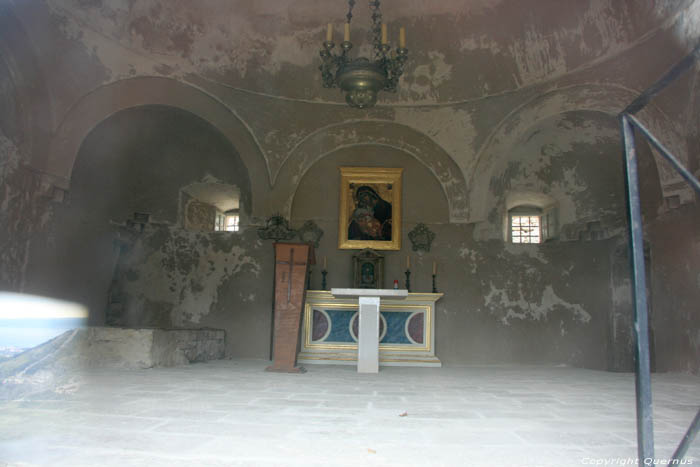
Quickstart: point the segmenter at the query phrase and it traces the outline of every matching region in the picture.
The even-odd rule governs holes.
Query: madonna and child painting
[[[400,250],[401,202],[401,168],[367,168],[341,167],[341,189],[339,235],[339,248],[350,249],[361,249],[368,248],[390,250]]]

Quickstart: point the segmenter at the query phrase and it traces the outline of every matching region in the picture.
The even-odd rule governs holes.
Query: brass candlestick
[[[432,293],[438,293],[436,286],[436,274],[432,274]]]
[[[321,271],[322,275],[322,290],[327,290],[327,284],[326,277],[328,272],[325,268]]]
[[[406,269],[405,274],[406,278],[405,283],[405,287],[409,293],[411,291],[410,286],[410,273],[411,275],[410,269]]]

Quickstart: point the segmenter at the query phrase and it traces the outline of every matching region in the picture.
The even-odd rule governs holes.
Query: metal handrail
[[[632,251],[631,259],[634,295],[636,350],[635,380],[636,394],[638,457],[644,462],[654,458],[653,423],[649,347],[648,312],[641,212],[636,152],[634,136],[635,128],[639,130],[649,142],[700,195],[700,183],[684,165],[636,118],[632,114],[642,110],[652,98],[690,68],[700,56],[700,43],[691,53],[680,61],[659,80],[638,96],[620,115],[624,147],[630,242]],[[699,410],[671,459],[677,462],[683,458],[700,427],[700,410]]]

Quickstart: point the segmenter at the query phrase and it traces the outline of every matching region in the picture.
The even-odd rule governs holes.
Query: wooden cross
[[[293,268],[295,266],[305,266],[307,262],[294,262],[294,248],[290,248],[290,261],[277,261],[277,264],[289,265],[287,285],[287,303],[291,303],[291,286],[292,288],[291,280]],[[285,280],[283,275],[282,281]]]

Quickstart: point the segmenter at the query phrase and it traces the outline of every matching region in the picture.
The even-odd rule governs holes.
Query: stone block
[[[145,368],[173,366],[224,358],[225,342],[225,332],[221,330],[195,330],[131,329],[100,327],[87,328],[87,367]]]

